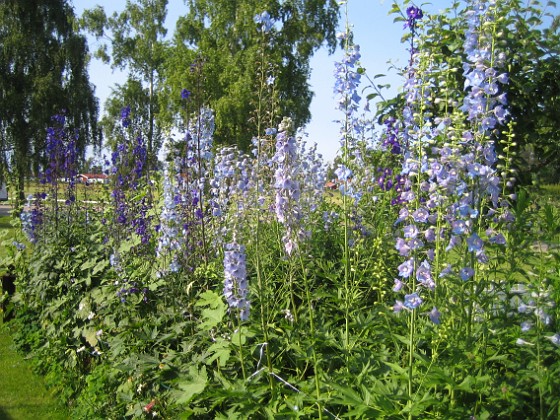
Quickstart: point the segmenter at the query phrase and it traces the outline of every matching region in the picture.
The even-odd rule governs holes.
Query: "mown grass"
[[[0,420],[26,420],[30,419],[61,420],[70,418],[63,407],[58,404],[54,395],[48,392],[41,378],[33,373],[25,360],[15,351],[12,340],[5,325],[0,322]]]

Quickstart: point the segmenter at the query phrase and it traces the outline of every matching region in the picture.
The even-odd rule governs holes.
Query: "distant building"
[[[77,178],[79,183],[90,184],[98,183],[105,184],[109,182],[109,178],[108,175],[104,174],[79,174]]]
[[[324,188],[334,190],[338,188],[338,184],[332,181],[327,181]]]

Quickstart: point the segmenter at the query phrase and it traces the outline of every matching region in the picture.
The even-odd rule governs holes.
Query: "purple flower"
[[[545,337],[548,338],[554,344],[558,346],[560,346],[560,334],[558,333],[554,334],[556,335],[550,336]]]
[[[495,244],[504,245],[506,244],[506,240],[502,233],[498,233],[489,237],[489,242]]]
[[[473,277],[475,273],[473,268],[469,267],[465,267],[460,270],[460,278],[464,281],[466,281]]]
[[[415,293],[409,294],[405,295],[404,306],[409,309],[415,309],[421,305],[423,301],[416,292]]]
[[[528,321],[525,321],[521,323],[521,330],[522,332],[526,332],[530,330],[532,327],[532,323]]]
[[[415,20],[419,20],[423,18],[423,13],[421,9],[415,6],[411,6],[407,8],[406,13],[409,19]]]
[[[440,323],[440,313],[436,307],[433,307],[433,308],[429,313],[428,315],[430,319],[434,324],[439,325]]]
[[[429,227],[424,233],[424,235],[427,241],[430,242],[430,243],[435,241],[436,239],[436,232],[434,227]]]
[[[422,19],[423,17],[423,13],[421,9],[415,6],[410,6],[406,9],[407,21],[404,26],[405,28],[409,27],[413,33],[415,32],[416,24],[416,22]]]
[[[246,268],[246,262],[245,247],[234,242],[226,245],[224,253],[224,295],[229,306],[230,310],[238,310],[240,321],[246,321],[249,317],[250,304],[248,300],[248,286]]]
[[[424,260],[416,270],[416,277],[419,283],[420,283],[425,287],[431,290],[435,290],[435,283],[432,277],[430,265],[428,261]]]
[[[405,278],[406,278],[410,277],[414,269],[414,260],[415,259],[411,258],[410,259],[404,262],[400,265],[398,266],[399,272],[399,276]]]
[[[399,216],[395,223],[395,225],[406,220],[408,218],[409,214],[409,212],[407,208],[406,207],[402,207],[399,212]]]
[[[442,278],[448,275],[452,272],[452,268],[451,264],[447,264],[447,266],[440,272],[439,277]]]
[[[190,99],[191,93],[190,91],[186,89],[182,89],[181,94],[181,99],[186,100]]]
[[[474,233],[468,238],[467,239],[468,251],[473,252],[478,252],[482,250],[483,246],[483,240],[475,233]]]
[[[400,252],[398,253],[402,256],[407,256],[410,254],[411,248],[403,238],[397,238],[395,248]]]
[[[127,106],[121,109],[121,123],[124,128],[125,128],[129,127],[130,123],[130,113],[131,111],[130,106]]]
[[[394,282],[394,286],[392,290],[395,292],[397,292],[401,290],[404,285],[404,284],[400,279],[396,279],[395,277]]]
[[[335,171],[335,175],[336,173],[338,179],[342,181],[346,181],[352,177],[352,170],[351,170],[344,165],[339,165],[337,169]]]
[[[429,214],[428,210],[422,207],[414,211],[412,215],[415,222],[419,223],[423,223],[427,222],[429,215]]]
[[[398,300],[396,300],[395,304],[393,307],[393,311],[396,313],[398,313],[405,309],[406,309],[402,301]]]
[[[418,228],[414,225],[408,225],[403,228],[404,236],[405,238],[412,239],[416,238],[418,234]]]
[[[460,235],[465,233],[467,229],[467,227],[466,223],[462,220],[456,220],[452,222],[452,233],[456,235]]]

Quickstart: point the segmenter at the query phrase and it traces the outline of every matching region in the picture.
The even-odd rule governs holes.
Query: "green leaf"
[[[108,260],[104,259],[98,262],[93,269],[92,274],[94,275],[101,271],[105,270],[109,265],[110,264]]]
[[[80,267],[82,271],[85,271],[95,266],[96,264],[96,260],[94,259],[90,259],[86,261]]]
[[[182,391],[175,391],[174,394],[177,404],[185,404],[192,400],[197,395],[203,392],[208,381],[208,375],[207,377],[206,367],[203,366],[199,371],[196,366],[190,366],[189,369],[188,379],[179,381],[176,386]]]
[[[212,291],[206,291],[200,295],[199,299],[194,306],[199,307],[206,307],[201,311],[202,322],[196,327],[201,330],[211,330],[221,323],[226,313],[227,308],[220,295]]]
[[[230,357],[231,353],[230,343],[225,340],[218,340],[209,347],[207,351],[211,354],[205,358],[205,364],[210,365],[216,360],[218,360],[218,365],[222,367],[226,365]]]
[[[97,331],[94,329],[86,329],[82,334],[83,336],[89,344],[93,347],[94,347],[98,344],[98,340]]]
[[[402,367],[395,363],[389,362],[385,362],[385,366],[386,365],[392,369],[392,370],[400,375],[405,376],[407,375],[407,373],[406,369]]]

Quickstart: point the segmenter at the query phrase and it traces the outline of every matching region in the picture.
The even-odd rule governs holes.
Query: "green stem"
[[[244,381],[246,381],[247,377],[245,367],[244,357],[243,355],[242,334],[242,330],[241,321],[238,313],[236,317],[238,322],[237,326],[239,333],[239,345],[238,349],[242,373]]]
[[[413,373],[414,351],[415,328],[416,314],[416,310],[411,310],[409,318],[409,337],[408,348],[409,352],[408,365],[408,402],[411,406],[413,403],[414,394]],[[409,413],[408,418],[412,420],[412,409]]]
[[[265,87],[266,73],[264,68],[265,50],[264,46],[266,41],[263,33],[261,52],[260,73],[260,82],[258,92],[258,100],[256,122],[257,120],[257,146],[256,179],[255,184],[257,199],[256,207],[257,209],[255,238],[256,258],[256,270],[260,307],[261,327],[265,343],[269,343],[268,325],[268,309],[266,305],[268,297],[268,285],[264,282],[262,273],[261,252],[261,234],[262,226],[260,205],[258,200],[261,184],[260,180],[261,174],[261,168],[262,144],[260,136],[261,134],[261,124],[264,91]],[[269,372],[272,372],[272,363],[270,355],[266,350],[267,367]],[[274,391],[275,383],[270,375],[267,375],[271,391]]]
[[[312,303],[308,275],[307,277],[305,266],[303,261],[303,257],[299,253],[299,257],[304,283],[305,292],[309,316],[309,320],[310,332],[313,337],[315,336],[315,324],[313,312],[313,307]],[[315,349],[315,341],[313,338],[312,343],[312,349],[311,347],[314,370],[314,375],[315,389],[318,409],[319,419],[322,419],[322,413],[323,409],[320,403],[321,394],[320,390],[319,373],[319,365]]]

